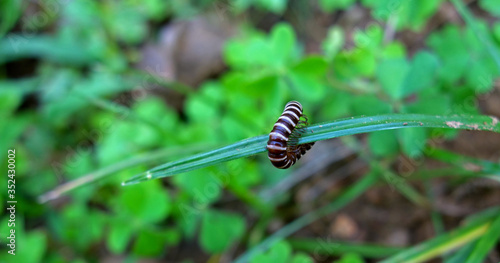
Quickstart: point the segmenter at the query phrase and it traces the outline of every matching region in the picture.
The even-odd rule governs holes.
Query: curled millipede
[[[300,145],[297,145],[298,139],[303,132],[303,128],[307,125],[307,118],[303,113],[301,104],[296,101],[289,101],[286,105],[282,114],[277,121],[269,135],[269,139],[267,143],[268,157],[272,164],[277,168],[282,169],[286,169],[290,167],[315,144],[314,142]],[[305,120],[299,120],[302,116]]]

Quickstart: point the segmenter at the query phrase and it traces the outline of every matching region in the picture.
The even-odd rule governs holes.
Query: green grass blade
[[[491,225],[487,233],[479,239],[471,253],[467,259],[466,263],[483,262],[484,259],[495,245],[498,241],[500,237],[500,215],[498,215]]]
[[[444,259],[444,263],[460,263],[465,262],[468,256],[471,252],[477,242],[478,241],[474,241],[467,244],[462,247],[457,251],[450,257],[445,260]]]
[[[139,115],[133,111],[129,108],[108,100],[97,97],[80,91],[75,91],[78,95],[87,100],[92,104],[100,108],[114,113],[119,116],[120,119],[125,119],[125,118],[137,121],[149,126],[154,129],[160,134],[164,136],[168,136],[161,126],[157,123],[149,120]]]
[[[379,177],[379,172],[372,171],[371,173],[365,176],[354,185],[352,186],[330,204],[320,208],[320,209],[313,211],[297,219],[279,230],[254,247],[248,250],[233,262],[237,263],[248,262],[251,258],[260,252],[270,248],[271,246],[289,236],[309,224],[324,216],[339,210],[366,191],[370,187],[376,183]]]
[[[160,178],[197,169],[240,158],[249,156],[266,151],[266,143],[268,139],[268,135],[263,135],[241,141],[231,145],[208,152],[199,154],[176,161],[167,163],[156,167],[144,173],[135,176],[121,184],[126,185],[134,184],[153,179]]]
[[[455,166],[463,169],[470,170],[472,169],[493,175],[500,175],[500,163],[497,163],[485,160],[470,157],[462,155],[449,151],[441,149],[435,148],[427,148],[424,152],[426,156]]]
[[[83,65],[93,63],[95,60],[95,56],[91,53],[89,49],[79,43],[66,43],[56,38],[46,35],[33,35],[28,38],[22,34],[9,34],[0,39],[0,63],[4,63],[25,58],[34,57],[49,61],[58,62],[63,64],[76,65]],[[78,49],[78,53],[74,51]]]
[[[419,245],[410,248],[381,262],[385,263],[408,262],[414,263],[421,262],[425,262],[435,257],[456,249],[479,238],[486,233],[491,230],[492,220],[500,215],[498,209],[493,210],[489,209],[482,215],[472,220],[468,224],[453,231],[424,242]],[[492,210],[496,214],[491,215]]]
[[[205,145],[192,145],[188,147],[183,146],[179,148],[160,150],[137,156],[122,161],[84,175],[78,178],[60,185],[53,189],[39,196],[37,199],[39,203],[44,203],[58,198],[70,191],[113,175],[120,171],[142,164],[149,164],[156,161],[173,156],[178,156],[181,154],[189,154],[209,147]]]
[[[353,244],[342,242],[333,242],[328,240],[316,239],[313,240],[309,239],[305,239],[289,239],[287,240],[294,250],[299,250],[307,252],[311,254],[316,253],[327,256],[340,256],[346,253],[355,253],[361,256],[371,258],[381,258],[390,256],[395,254],[404,250],[404,248],[398,247],[390,247],[378,245],[362,244]]]
[[[443,116],[416,114],[387,114],[368,117],[356,117],[313,125],[308,127],[307,131],[298,142],[301,144],[343,136],[385,130],[396,129],[413,127],[442,128],[492,131],[500,133],[500,122],[496,117],[490,116],[456,116]]]
[[[500,133],[500,123],[496,117],[486,116],[442,116],[415,114],[387,114],[369,117],[355,117],[313,125],[306,128],[305,132],[299,140],[299,144],[307,143],[349,135],[385,130],[415,127],[425,127],[491,131]],[[261,153],[266,151],[266,142],[269,135],[263,135],[247,139],[225,147],[162,165],[140,174],[134,176],[128,180],[122,183],[122,185],[128,185],[150,180],[169,176],[202,168],[224,162]]]
[[[428,199],[417,191],[413,186],[408,183],[406,179],[395,174],[387,169],[381,169],[384,179],[393,187],[397,190],[411,202],[418,206],[425,207],[430,207]]]
[[[475,178],[484,177],[488,176],[488,174],[481,172],[476,171],[466,170],[462,168],[454,167],[445,167],[447,168],[424,169],[419,170],[413,173],[411,177],[407,178],[409,180],[424,180],[436,178]]]

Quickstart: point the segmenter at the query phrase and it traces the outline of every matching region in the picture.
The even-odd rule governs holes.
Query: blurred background
[[[353,116],[398,113],[500,115],[500,4],[497,0],[461,1],[427,0],[335,0],[301,1],[290,0],[184,1],[179,0],[29,1],[4,0],[0,4],[0,163],[4,172],[9,149],[15,149],[16,256],[10,256],[4,243],[10,230],[8,212],[0,217],[1,262],[230,262],[301,216],[332,202],[351,185],[372,173],[379,176],[378,183],[359,193],[359,197],[348,202],[343,208],[309,224],[266,251],[252,257],[252,262],[372,262],[459,227],[465,218],[500,204],[499,162],[500,136],[496,133],[437,129],[413,129],[391,130],[318,142],[295,166],[287,170],[274,169],[264,153],[164,179],[123,187],[121,182],[154,166],[269,132],[288,100],[300,100],[312,124]],[[333,249],[318,252],[324,243],[365,244],[379,253]],[[7,212],[7,176],[0,180],[0,206]],[[499,244],[487,254],[484,263],[500,261]],[[294,238],[313,245],[300,247]]]

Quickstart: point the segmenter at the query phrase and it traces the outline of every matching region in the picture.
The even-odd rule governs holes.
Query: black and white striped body
[[[303,116],[302,105],[296,101],[291,101],[286,104],[285,108],[269,135],[269,139],[267,143],[268,156],[272,164],[276,167],[282,169],[286,169],[290,167],[304,154],[311,148],[314,143],[310,143],[301,145],[294,145],[294,143],[289,143],[292,134],[300,122],[300,126],[307,123],[299,119]]]

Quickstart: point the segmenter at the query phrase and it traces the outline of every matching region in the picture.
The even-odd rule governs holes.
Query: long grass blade
[[[353,244],[342,242],[335,242],[328,240],[323,240],[319,238],[313,240],[301,238],[299,239],[289,239],[287,240],[293,249],[307,252],[311,254],[316,253],[327,256],[340,256],[346,253],[355,253],[361,256],[371,258],[381,258],[391,256],[404,250],[406,248],[400,247],[392,247],[368,244]]]
[[[453,231],[424,242],[419,245],[412,247],[381,262],[384,263],[409,262],[414,263],[421,262],[425,262],[435,257],[454,250],[476,240],[486,233],[491,230],[492,221],[499,216],[500,216],[498,208],[488,210],[472,220],[468,224]]]
[[[500,163],[497,163],[486,160],[474,158],[462,155],[449,151],[443,149],[433,148],[428,148],[423,152],[429,157],[461,168],[466,170],[479,171],[493,175],[500,175]]]
[[[500,215],[499,214],[495,220],[492,223],[487,233],[479,239],[471,253],[467,259],[466,263],[482,262],[498,241],[500,237]]]
[[[488,116],[442,116],[415,114],[388,114],[369,117],[355,117],[313,125],[306,128],[305,132],[299,140],[299,144],[307,143],[349,135],[385,130],[406,128],[413,127],[442,128],[491,131],[500,133],[500,123],[496,117]],[[261,153],[266,151],[266,147],[267,135],[263,135],[247,139],[225,147],[162,165],[140,174],[134,176],[128,180],[122,183],[122,185],[128,185],[159,178],[165,177],[198,169],[224,162]]]
[[[209,147],[205,145],[191,145],[193,146],[154,151],[143,155],[133,157],[92,172],[84,175],[76,179],[72,180],[60,185],[49,191],[39,196],[37,199],[39,203],[44,203],[58,198],[70,191],[98,181],[113,175],[120,171],[142,164],[149,164],[153,162],[156,162],[160,159],[170,158],[175,153],[176,157],[180,154],[189,154]]]

